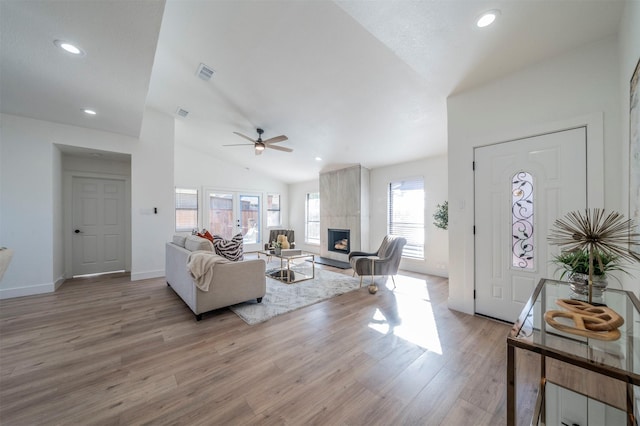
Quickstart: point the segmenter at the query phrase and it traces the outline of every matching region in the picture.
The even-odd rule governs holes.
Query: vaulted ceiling
[[[333,164],[360,163],[368,169],[447,152],[446,97],[471,88],[601,38],[616,34],[624,5],[622,0],[576,1],[485,1],[440,0],[428,1],[257,1],[187,0],[114,2],[105,0],[89,1],[0,1],[0,107],[2,112],[79,126],[138,136],[145,105],[176,117],[176,142],[229,162],[277,176],[289,183],[316,178],[318,171]],[[268,150],[258,157],[250,146],[222,146],[244,142],[233,131],[254,137],[257,126],[265,129],[264,139],[286,133],[290,140],[279,144],[294,149],[293,153]],[[59,51],[52,42],[58,38],[79,44],[87,55],[77,58]],[[474,26],[478,15],[491,8],[502,11],[494,25],[483,29]],[[211,81],[203,81],[195,75],[200,62],[216,70]],[[80,109],[94,107],[99,114],[88,118]],[[190,112],[186,119],[174,115],[178,106]]]

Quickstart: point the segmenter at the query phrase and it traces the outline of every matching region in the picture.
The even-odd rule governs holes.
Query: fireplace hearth
[[[327,250],[334,252],[349,254],[350,250],[350,230],[346,229],[328,229],[328,236],[327,240],[328,244]]]

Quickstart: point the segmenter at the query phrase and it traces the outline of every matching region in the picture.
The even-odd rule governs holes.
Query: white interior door
[[[80,275],[125,270],[125,181],[119,180],[74,177],[72,197],[73,208],[72,229],[74,233],[72,240],[72,275]]]
[[[214,235],[219,235],[226,239],[231,239],[234,235],[241,233],[243,237],[243,248],[245,252],[259,250],[261,245],[261,195],[249,193],[229,191],[219,191],[211,190],[205,192],[205,222],[208,226],[208,230]]]
[[[558,249],[547,244],[548,231],[555,220],[570,211],[585,208],[587,191],[586,162],[586,129],[582,127],[475,149],[475,286],[476,292],[475,309],[477,313],[511,322],[516,319],[540,279],[552,277],[555,269],[550,261]]]

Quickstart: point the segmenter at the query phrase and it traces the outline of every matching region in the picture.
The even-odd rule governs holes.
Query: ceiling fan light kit
[[[254,145],[255,155],[260,155],[267,148],[286,152],[290,152],[294,151],[290,148],[283,147],[274,145],[274,144],[288,140],[288,137],[284,135],[277,136],[263,141],[262,136],[264,130],[260,128],[257,128],[258,138],[254,139],[238,132],[232,132],[235,134],[251,142],[251,144],[247,143],[243,144],[228,144],[222,146],[241,146]]]

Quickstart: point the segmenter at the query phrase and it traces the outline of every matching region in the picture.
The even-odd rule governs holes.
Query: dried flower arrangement
[[[633,221],[616,212],[607,212],[603,209],[597,208],[593,209],[587,209],[583,212],[579,211],[570,212],[564,218],[555,220],[548,239],[551,244],[563,247],[565,252],[577,252],[582,251],[588,253],[589,295],[589,303],[592,303],[593,281],[597,263],[597,270],[604,271],[612,258],[616,258],[616,270],[625,271],[617,262],[622,260],[635,261],[635,257],[629,252],[630,245],[636,245],[640,236],[635,230]]]

